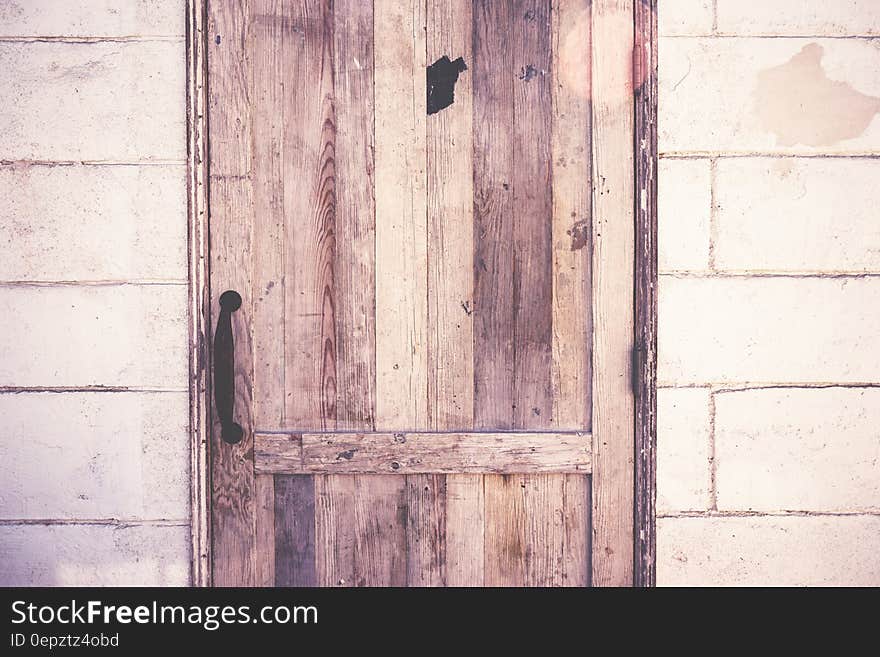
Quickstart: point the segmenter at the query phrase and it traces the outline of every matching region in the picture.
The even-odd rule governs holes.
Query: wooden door
[[[420,586],[577,586],[632,583],[633,423],[632,401],[633,263],[632,0],[207,0],[205,41],[208,97],[207,140],[212,337],[211,548],[213,583],[219,585]]]

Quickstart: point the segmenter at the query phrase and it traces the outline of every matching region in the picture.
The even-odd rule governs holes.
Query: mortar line
[[[717,473],[716,450],[716,407],[715,392],[710,390],[708,403],[709,421],[709,494],[710,510],[714,511],[718,511],[717,497]]]
[[[713,272],[717,272],[716,261],[717,227],[716,183],[717,183],[717,158],[711,158],[709,162],[710,207],[709,210],[709,221],[708,268]]]
[[[712,21],[711,32],[712,36],[718,35],[718,0],[712,0]]]
[[[131,519],[109,518],[81,519],[77,518],[19,519],[0,519],[0,526],[14,526],[18,525],[33,526],[68,526],[73,525],[110,526],[120,528],[135,526],[189,526],[191,522],[187,519]]]
[[[13,36],[0,36],[0,43],[46,43],[79,44],[124,43],[140,43],[161,42],[182,43],[185,39],[185,35],[135,35],[113,36],[90,36],[46,35],[32,36],[17,35]]]
[[[189,387],[159,387],[86,385],[88,386],[0,386],[0,394],[54,393],[58,394],[69,393],[155,393],[159,394],[170,393],[185,393],[189,391]]]
[[[880,277],[880,272],[872,270],[868,271],[796,271],[772,270],[758,271],[736,270],[697,271],[683,270],[667,270],[659,272],[659,276],[668,278],[685,279],[722,279],[775,278],[810,279],[834,279],[873,278]]]
[[[749,518],[772,517],[880,517],[880,509],[866,509],[864,510],[842,511],[777,510],[769,511],[752,511],[730,510],[719,511],[715,510],[707,511],[688,511],[662,512],[657,514],[657,518]]]
[[[779,389],[815,389],[838,388],[861,389],[880,388],[880,382],[771,382],[735,383],[725,382],[691,383],[660,382],[657,386],[658,389],[708,389],[715,393],[742,392],[754,390]]]
[[[683,159],[687,160],[696,159],[700,160],[713,158],[722,159],[742,159],[746,158],[759,159],[839,159],[880,159],[880,153],[868,151],[863,151],[848,153],[818,153],[796,152],[747,151],[735,152],[692,150],[694,151],[663,151],[657,156],[661,159]]]
[[[869,41],[880,40],[880,35],[872,34],[835,35],[819,34],[741,34],[717,31],[717,32],[681,34],[664,34],[659,37],[663,39],[738,39],[742,40],[757,39],[820,40],[860,40]]]
[[[136,280],[67,280],[47,281],[25,280],[0,280],[0,287],[90,287],[135,286],[186,286],[189,282],[184,279],[148,279]]]
[[[0,166],[17,167],[50,167],[83,166],[108,167],[112,166],[127,167],[156,166],[186,166],[186,159],[162,159],[128,160],[98,159],[66,160],[15,158],[0,158]]]

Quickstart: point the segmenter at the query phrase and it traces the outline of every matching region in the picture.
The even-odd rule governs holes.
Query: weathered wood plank
[[[524,541],[526,520],[522,479],[524,475],[499,474],[484,476],[485,484],[485,586],[513,586],[520,587],[526,585],[525,545]]]
[[[657,0],[645,0],[634,5],[636,42],[634,78],[639,82],[635,91],[636,177],[638,198],[636,217],[635,280],[635,309],[636,343],[639,355],[636,376],[638,383],[635,402],[635,452],[636,456],[635,479],[635,559],[634,586],[653,587],[656,582],[656,498],[657,410],[656,382],[657,368],[657,223],[658,217],[657,194],[657,177],[658,47]]]
[[[301,475],[280,475],[275,477],[275,586],[316,586],[315,531],[315,490],[313,477]]]
[[[466,69],[459,74],[452,105],[427,117],[428,307],[428,401],[429,427],[436,430],[470,430],[473,426],[474,371],[473,356],[473,232],[473,108],[472,71]],[[410,539],[410,583],[437,585],[482,579],[483,552],[481,523],[482,519],[482,482],[474,486],[475,476],[449,474],[444,482],[429,476],[419,490],[419,518],[424,524],[417,535],[423,539],[416,545]],[[445,56],[454,61],[461,57],[468,68],[473,66],[473,41],[472,2],[468,0],[427,0],[427,63],[432,64]],[[424,538],[435,536],[440,540],[433,552],[425,553]],[[415,505],[413,481],[422,481],[421,475],[410,480],[410,509]],[[424,493],[443,492],[442,500],[425,501]],[[428,575],[414,579],[413,572],[417,567]],[[417,562],[413,555],[425,556],[424,563]],[[469,539],[480,535],[479,541]]]
[[[407,519],[405,524],[407,536],[407,585],[420,587],[435,586],[445,586],[447,582],[447,518],[446,514],[447,502],[447,479],[446,475],[428,474],[419,474],[406,476],[407,496]]]
[[[284,61],[282,57],[283,20],[281,0],[251,0],[249,4],[250,20],[250,67],[252,82],[250,96],[252,123],[252,177],[254,191],[253,256],[254,268],[252,292],[254,309],[253,332],[255,361],[254,376],[254,425],[259,428],[283,426],[284,356],[284,334],[285,328],[284,305],[284,180],[282,175],[283,103]]]
[[[427,117],[428,306],[428,372],[429,428],[440,430],[470,430],[473,426],[474,368],[473,361],[473,255],[474,251],[473,182],[472,71],[466,70],[460,73],[454,88],[454,104]],[[429,65],[445,55],[451,60],[461,57],[467,66],[473,66],[471,0],[428,0],[427,12],[428,60]]]
[[[593,308],[594,330],[593,387],[593,419],[595,470],[592,478],[593,492],[592,583],[596,586],[630,586],[633,580],[633,510],[634,408],[632,390],[634,219],[633,99],[632,94],[633,0],[592,0],[592,39],[593,173]]]
[[[359,0],[334,0],[334,77],[337,126],[336,135],[336,199],[337,203],[336,280],[337,399],[336,418],[338,428],[368,430],[374,428],[376,347],[375,320],[375,225],[373,140],[373,3]]]
[[[551,68],[553,81],[552,152],[553,203],[552,216],[553,298],[552,339],[553,361],[553,408],[552,427],[589,430],[591,421],[591,303],[590,296],[592,220],[591,207],[590,49],[590,0],[552,0],[553,60]]]
[[[591,469],[590,435],[582,432],[502,433],[354,433],[257,434],[255,449],[256,471],[261,474],[304,473],[448,474],[453,473],[589,473]]]
[[[296,64],[285,68],[284,91],[283,153],[285,232],[285,421],[295,426],[319,429],[334,428],[336,416],[336,348],[334,264],[335,256],[335,134],[336,130],[333,100],[333,19],[330,0],[305,0],[286,5],[282,59]]]
[[[240,4],[214,1],[208,5],[208,33],[222,37],[208,42],[208,109],[211,134],[209,142],[209,220],[211,239],[210,257],[213,331],[219,309],[216,301],[222,292],[231,288],[243,296],[243,305],[232,316],[233,337],[235,342],[235,419],[244,429],[243,439],[235,446],[222,441],[219,422],[214,409],[211,444],[212,528],[212,583],[218,586],[252,586],[255,581],[255,516],[251,390],[253,375],[253,352],[251,334],[253,303],[251,296],[252,267],[250,226],[253,219],[253,201],[251,184],[249,78],[248,52],[249,32],[246,12]]]
[[[516,80],[506,50],[514,8],[509,3],[481,0],[473,6],[473,100],[474,154],[473,159],[474,217],[474,429],[497,430],[513,428],[514,380],[513,231],[513,140],[510,127],[514,124],[513,103],[513,85]]]
[[[351,586],[355,584],[356,561],[355,530],[355,502],[356,476],[315,475],[316,572],[317,584],[322,587]]]
[[[590,538],[592,529],[591,522],[591,476],[573,475],[563,475],[563,507],[564,511],[562,533],[561,579],[558,585],[576,587],[589,586],[591,581],[591,569]]]
[[[484,579],[484,483],[482,475],[447,475],[446,502],[446,526],[447,586],[482,586]]]
[[[413,0],[403,3],[396,0],[374,0],[375,120],[376,286],[376,429],[425,429],[428,421],[427,404],[427,281],[426,140],[425,0]]]
[[[584,475],[534,474],[486,475],[486,586],[585,586],[589,584],[589,479]]]
[[[407,548],[406,523],[408,508],[405,477],[378,475],[325,475],[315,477],[316,509],[317,582],[321,586],[405,586],[407,581]]]
[[[255,547],[256,562],[255,569],[255,586],[266,587],[275,586],[275,496],[274,477],[270,475],[257,475],[255,479]]]
[[[513,114],[514,165],[512,179],[514,222],[513,233],[514,257],[513,266],[514,342],[514,427],[518,429],[539,429],[549,427],[553,409],[551,387],[552,341],[552,272],[551,268],[552,186],[550,165],[551,109],[551,68],[550,9],[548,0],[516,0],[509,37],[512,50],[508,66],[501,66],[503,72],[514,75]]]

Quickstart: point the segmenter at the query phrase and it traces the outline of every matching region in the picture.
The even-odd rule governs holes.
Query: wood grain
[[[634,60],[636,80],[642,80],[635,93],[636,171],[636,186],[638,201],[636,206],[635,291],[635,312],[636,340],[639,356],[636,375],[635,424],[635,557],[634,586],[648,587],[656,585],[656,490],[657,416],[656,381],[657,361],[657,173],[658,51],[657,0],[645,0],[634,5],[636,42],[642,45],[636,49]]]
[[[210,331],[212,312],[209,290],[208,195],[207,107],[206,68],[208,41],[206,37],[207,19],[204,2],[189,2],[186,7],[187,91],[187,182],[189,305],[189,387],[191,467],[190,505],[192,558],[191,565],[191,584],[196,587],[211,586],[211,492],[210,488],[211,398],[208,382],[208,364],[204,356]]]
[[[208,6],[208,34],[221,36],[220,42],[210,41],[208,56],[208,109],[210,126],[209,161],[209,214],[212,317],[215,322],[219,310],[217,299],[224,290],[238,290],[243,296],[242,308],[231,316],[235,347],[235,420],[244,428],[244,436],[237,445],[228,445],[221,439],[219,422],[214,410],[211,441],[212,531],[212,584],[219,586],[252,586],[255,581],[255,516],[251,390],[253,375],[253,351],[251,337],[253,302],[250,295],[252,274],[250,225],[253,219],[250,144],[249,63],[248,54],[249,33],[246,9],[237,2],[210,2]]]
[[[391,430],[427,428],[427,331],[427,241],[425,121],[426,117],[425,0],[374,0],[374,53],[376,249],[376,429]]]
[[[515,353],[513,426],[517,429],[540,429],[550,426],[552,413],[551,371],[552,355],[552,276],[551,267],[552,187],[550,166],[551,108],[551,68],[550,9],[548,0],[519,0],[513,4],[515,9],[509,35],[512,50],[508,74],[515,73],[513,100],[513,150],[514,166],[511,184],[514,199],[513,256],[513,288]]]
[[[525,525],[526,521],[523,490],[525,486],[523,479],[526,475],[501,474],[484,476],[485,500],[485,586],[526,586],[525,541]]]
[[[359,0],[334,0],[334,83],[337,126],[336,135],[336,234],[336,301],[337,389],[336,426],[340,429],[370,430],[374,427],[375,405],[375,236],[373,106],[373,18],[372,3]]]
[[[473,237],[473,134],[472,71],[466,70],[460,74],[455,89],[455,101],[451,106],[427,118],[428,316],[428,394],[429,428],[439,430],[470,430],[473,426],[474,366],[473,357]],[[471,0],[427,0],[428,64],[446,55],[451,59],[462,57],[468,67],[473,66]]]
[[[406,476],[407,498],[406,544],[407,548],[407,585],[419,587],[432,586],[445,586],[447,582],[447,481],[446,475],[428,474],[419,474]]]
[[[589,430],[591,421],[591,264],[592,217],[590,80],[590,0],[553,0],[552,9],[553,46],[552,79],[552,124],[551,159],[553,187],[552,226],[552,360],[553,402],[552,427]]]
[[[473,105],[474,145],[473,168],[474,210],[474,429],[499,430],[513,428],[514,385],[513,226],[513,148],[513,85],[515,81],[511,62],[504,55],[514,8],[510,4],[483,0],[473,4]]]
[[[593,447],[594,457],[593,492],[592,583],[596,586],[631,586],[633,579],[633,505],[634,413],[632,389],[634,222],[633,102],[632,94],[633,0],[592,0],[592,72],[594,193],[593,198],[593,308],[594,330],[593,393]]]
[[[285,67],[284,92],[283,158],[285,229],[285,421],[297,427],[323,429],[335,427],[336,413],[336,370],[335,284],[334,279],[336,206],[335,191],[335,119],[333,99],[333,19],[330,0],[306,0],[285,5],[282,59],[295,65]]]
[[[446,475],[446,524],[447,586],[482,586],[484,581],[484,479],[482,475]]]
[[[437,430],[470,430],[473,426],[474,374],[473,289],[473,103],[472,72],[466,69],[458,76],[452,105],[427,118],[428,344],[428,427]],[[437,552],[443,557],[439,563],[431,554],[422,558],[430,575],[416,580],[423,585],[436,585],[480,579],[483,561],[482,541],[469,540],[470,535],[482,535],[482,527],[474,524],[482,518],[482,481],[476,487],[472,476],[450,474],[442,481],[431,478],[422,486],[423,477],[413,477],[409,484],[411,510],[414,491],[419,491],[417,508],[430,510],[418,535],[437,536]],[[431,64],[445,56],[452,60],[461,57],[469,68],[473,65],[472,6],[471,0],[427,0],[427,63]],[[410,581],[413,582],[414,554],[424,555],[424,540],[415,545],[410,538]],[[442,491],[442,500],[424,500],[425,494]]]
[[[316,586],[315,531],[315,489],[313,477],[300,475],[280,475],[275,477],[275,586]]]
[[[585,433],[515,433],[325,433],[276,435],[257,434],[255,445],[256,472],[263,474],[298,473],[375,474],[526,473],[552,472],[559,473],[589,473],[591,468],[590,435]]]
[[[284,421],[284,349],[285,327],[284,300],[285,279],[284,238],[285,231],[284,194],[284,179],[282,173],[283,141],[283,86],[285,70],[282,54],[283,26],[282,3],[278,0],[249,0],[251,32],[250,61],[252,84],[250,96],[252,123],[252,172],[254,205],[253,240],[253,336],[255,360],[254,377],[254,424],[259,428],[282,426]]]
[[[407,582],[407,551],[406,520],[409,514],[405,477],[376,475],[326,475],[315,477],[316,541],[317,583],[321,586],[404,586]]]
[[[256,475],[255,481],[255,586],[268,587],[275,585],[275,556],[276,552],[275,535],[275,478],[271,475]]]

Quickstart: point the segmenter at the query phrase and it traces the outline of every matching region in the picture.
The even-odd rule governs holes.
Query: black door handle
[[[236,444],[241,441],[244,432],[241,426],[234,421],[235,389],[235,354],[231,315],[241,307],[242,299],[238,293],[230,289],[219,297],[220,312],[214,337],[214,376],[213,380],[215,404],[221,427],[221,436],[227,444]]]

